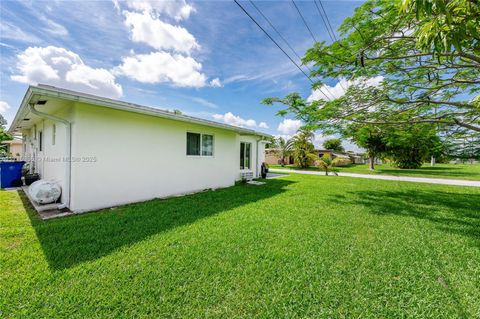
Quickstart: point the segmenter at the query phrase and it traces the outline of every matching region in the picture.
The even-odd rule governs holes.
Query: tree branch
[[[410,100],[406,101],[398,100],[393,99],[387,96],[386,99],[387,101],[398,104],[426,104],[431,103],[429,104],[443,105],[447,105],[454,106],[462,108],[468,108],[470,109],[475,107],[472,105],[460,102],[443,101],[427,100]]]

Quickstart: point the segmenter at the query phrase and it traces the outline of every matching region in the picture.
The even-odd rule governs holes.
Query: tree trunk
[[[431,159],[431,165],[432,167],[435,166],[436,162],[436,160],[434,156],[432,154]]]
[[[369,170],[373,171],[374,169],[374,165],[375,157],[373,156],[369,156]]]

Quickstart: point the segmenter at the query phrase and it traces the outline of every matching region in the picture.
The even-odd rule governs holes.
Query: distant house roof
[[[194,117],[177,113],[177,112],[165,110],[117,100],[56,87],[48,85],[40,84],[36,86],[29,86],[15,117],[8,131],[12,134],[16,129],[28,111],[28,105],[34,95],[48,96],[73,101],[77,101],[104,107],[164,118],[183,122],[187,122],[219,128],[237,132],[241,134],[252,135],[268,138],[272,135],[248,129]]]
[[[18,140],[14,140],[16,139],[12,140],[2,141],[1,144],[10,144],[10,145],[14,144],[18,145],[22,144],[22,141]]]
[[[338,153],[332,152],[333,155],[337,157],[342,157],[349,158],[349,155],[348,154]]]
[[[335,156],[336,157],[343,157],[348,158],[351,156],[358,156],[358,155],[350,153],[351,152],[338,152],[333,150],[319,149],[315,151],[321,153],[329,153]]]

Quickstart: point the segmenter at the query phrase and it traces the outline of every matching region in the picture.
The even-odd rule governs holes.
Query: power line
[[[270,35],[246,10],[237,0],[233,0],[237,5],[263,32],[289,59],[301,72],[313,85],[315,83],[314,82],[300,67],[285,51]],[[330,99],[319,87],[319,92],[328,100]]]
[[[252,5],[267,22],[277,34],[285,43],[291,50],[300,61],[301,61],[301,57],[297,53],[295,50],[281,34],[277,29],[271,22],[263,13],[255,4],[252,0],[249,0],[249,1]],[[304,66],[311,72],[312,70],[306,65]]]
[[[332,35],[324,17],[321,11],[319,6],[318,5],[316,0],[314,0],[314,3],[321,18],[323,22],[329,36],[332,41],[334,41],[334,37]]]
[[[309,27],[306,21],[296,4],[294,0],[291,0],[293,4],[301,18],[304,24],[309,32],[311,36],[314,41],[314,42],[318,42],[315,37],[313,33]]]
[[[332,34],[335,40],[337,40],[335,33],[329,19],[325,9],[321,0],[318,0],[318,2],[319,2],[323,12],[324,12],[327,22],[330,28]]]
[[[315,5],[323,22],[331,40],[333,42],[337,41],[337,39],[334,31],[328,18],[328,16],[324,7],[321,0],[314,0]],[[341,88],[346,92],[347,90],[342,84],[340,79],[338,82]],[[319,2],[323,12],[325,16],[325,19],[323,16],[318,5],[317,6],[317,1]],[[337,58],[334,59],[338,60]],[[348,81],[347,84],[348,86]]]
[[[249,18],[257,25],[272,42],[286,55],[289,59],[307,78],[313,85],[313,81],[288,54],[285,51],[270,35],[246,10],[237,0],[233,0]]]
[[[296,4],[294,0],[291,0],[296,10],[300,16],[305,26],[306,27],[315,43],[317,43],[318,42],[315,37],[313,33],[307,23],[304,17]],[[330,94],[333,99],[335,99],[335,95],[333,95],[327,86],[324,86],[325,90]]]

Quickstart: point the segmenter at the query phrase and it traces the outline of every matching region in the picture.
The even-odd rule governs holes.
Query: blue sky
[[[263,97],[282,96],[295,91],[307,97],[311,94],[310,83],[283,54],[232,1],[70,1],[1,1],[0,32],[0,111],[7,120],[12,120],[28,84],[44,83],[165,109],[178,109],[190,115],[247,127],[276,135],[292,135],[300,123],[291,117],[281,118],[275,115],[278,108],[260,104]],[[255,1],[256,4],[297,51],[301,55],[314,43],[302,22],[291,1]],[[360,5],[361,1],[322,1],[334,29]],[[312,1],[296,1],[317,39],[329,42],[328,34]],[[275,34],[248,1],[241,1],[242,5],[273,35]],[[318,134],[315,144],[321,144],[323,137]],[[348,149],[356,149],[353,145],[345,143]],[[329,81],[328,85],[335,86],[336,81]]]

